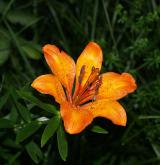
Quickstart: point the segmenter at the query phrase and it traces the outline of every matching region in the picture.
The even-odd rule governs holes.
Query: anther
[[[96,96],[98,93],[99,87],[101,86],[102,82],[102,76],[99,76],[97,82],[96,83],[94,97],[93,95],[93,100],[96,100]]]
[[[78,78],[79,85],[80,83],[81,85],[85,72],[85,65],[83,65],[81,69],[80,74]]]

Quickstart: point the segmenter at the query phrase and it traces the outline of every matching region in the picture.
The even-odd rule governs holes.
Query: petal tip
[[[59,52],[59,48],[54,45],[48,44],[47,44],[43,46],[42,49],[42,50],[44,53],[45,55],[45,53],[50,54],[49,52],[57,52],[55,53]]]
[[[43,46],[42,49],[43,52],[48,49],[51,45],[49,44],[47,44]]]
[[[120,126],[126,127],[127,122],[126,117],[122,118],[120,121],[114,122],[113,123]]]
[[[120,125],[126,127],[127,121],[125,121],[120,124]]]
[[[90,42],[89,42],[87,46],[94,50],[94,51],[99,52],[101,53],[99,54],[102,54],[102,50],[99,44],[96,43],[92,41]]]
[[[122,76],[126,78],[125,79],[129,82],[130,82],[130,92],[132,92],[136,90],[137,89],[137,85],[135,80],[133,76],[131,74],[127,73],[123,73]]]
[[[35,82],[34,80],[31,84],[31,87],[34,88],[35,88]]]
[[[74,130],[72,129],[68,129],[70,128],[66,129],[65,127],[66,132],[71,135],[77,134],[81,132],[72,131]]]

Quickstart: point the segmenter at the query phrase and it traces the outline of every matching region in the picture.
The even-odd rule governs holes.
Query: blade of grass
[[[125,140],[123,143],[123,145],[129,142],[134,138],[141,134],[141,133],[147,129],[149,130],[153,129],[153,127],[156,127],[160,125],[160,124],[156,124],[158,125],[154,125],[152,128],[152,126],[148,125],[139,130],[138,132],[127,138]]]
[[[147,116],[143,115],[145,116],[140,116],[137,118],[141,120],[150,119],[160,119],[160,116],[156,115],[158,116],[149,116],[145,115]]]
[[[118,56],[119,53],[118,52],[116,41],[115,39],[113,30],[109,16],[107,8],[105,4],[104,0],[102,0],[102,3],[105,16],[107,22],[111,37],[113,42],[114,48]]]
[[[99,1],[97,0],[95,0],[95,3],[93,12],[93,16],[92,27],[91,36],[91,40],[94,40],[95,36],[96,23],[98,10]]]
[[[139,163],[138,165],[151,165],[153,162],[155,165],[156,161],[157,163],[160,162],[160,158],[150,158],[152,159],[148,159]]]
[[[10,0],[8,4],[4,10],[2,14],[2,21],[4,19],[7,13],[11,7],[15,0]]]
[[[23,60],[26,65],[26,67],[28,70],[30,74],[30,75],[34,77],[35,75],[34,76],[34,71],[32,67],[24,54],[22,50],[19,42],[17,38],[16,37],[16,36],[11,27],[7,22],[8,21],[4,21],[5,24],[10,34],[12,39],[14,42],[13,42],[17,48]]]
[[[69,12],[65,15],[63,15],[63,16],[67,21],[69,24],[73,26],[73,28],[76,32],[81,34],[82,36],[83,34],[83,37],[87,38],[87,37],[86,33],[84,36],[84,29],[80,23],[70,11],[67,11]]]
[[[64,44],[64,47],[67,51],[68,52],[70,53],[71,52],[69,47],[65,36],[63,30],[62,26],[56,12],[55,11],[51,3],[48,1],[47,6],[48,4],[49,11],[51,12],[52,16],[55,21],[57,27],[59,31],[59,32]]]
[[[40,17],[36,19],[31,22],[26,26],[24,26],[21,30],[16,33],[16,35],[19,35],[20,34],[27,29],[38,22],[44,18],[42,17]]]
[[[124,145],[124,142],[130,132],[135,124],[137,120],[137,118],[135,118],[131,123],[125,132],[123,136],[121,142],[122,140],[122,145]]]
[[[158,159],[159,158],[160,160],[160,153],[159,146],[158,146],[152,142],[151,141],[151,145]]]

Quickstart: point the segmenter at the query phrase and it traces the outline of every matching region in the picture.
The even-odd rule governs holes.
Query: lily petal
[[[90,75],[92,71],[92,69],[93,67],[101,69],[102,62],[103,58],[102,55],[102,51],[99,45],[93,42],[90,42],[85,48],[79,57],[76,64],[76,88],[78,85],[78,78],[80,74],[82,67],[85,66],[85,72],[83,76],[83,78],[81,83],[82,87],[86,82]]]
[[[52,95],[58,103],[64,103],[62,102],[66,101],[66,97],[62,86],[60,82],[56,77],[51,74],[45,74],[47,75],[42,75],[36,78],[31,85],[34,88],[41,93],[46,94]]]
[[[126,73],[118,74],[119,73],[109,72],[108,73],[102,74],[102,84],[99,89],[98,93],[96,97],[97,100],[104,99],[113,100],[117,100],[125,96],[129,93],[133,92],[137,87],[137,86],[134,79],[130,74]]]
[[[47,62],[50,67],[50,68],[55,75],[57,76],[60,81],[64,86],[71,95],[72,89],[72,88],[75,76],[75,64],[74,60],[63,51],[60,51],[59,48],[53,45],[46,44],[43,48],[44,55]]]
[[[72,105],[68,102],[64,102],[66,103],[61,104],[61,108],[60,110],[62,118],[64,122],[64,126],[67,133],[68,132],[70,134],[76,134],[81,132],[82,131],[92,122],[93,118],[92,112],[80,107],[76,107]]]
[[[87,104],[83,106],[84,109],[88,109],[88,111],[91,111],[93,115],[94,118],[99,117],[103,117],[110,120],[115,124],[123,126],[126,126],[127,119],[125,110],[123,108],[117,101],[100,100],[99,100],[97,101],[95,101]]]

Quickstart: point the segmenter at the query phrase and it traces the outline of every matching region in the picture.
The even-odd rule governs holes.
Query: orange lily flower
[[[115,124],[125,126],[127,120],[126,113],[123,107],[116,101],[119,99],[134,91],[137,87],[134,78],[128,73],[124,73],[120,74],[112,72],[108,72],[103,74],[100,74],[101,67],[103,58],[102,55],[102,51],[99,45],[91,41],[85,48],[79,57],[76,64],[72,58],[63,51],[59,50],[55,45],[50,45],[48,44],[43,47],[44,56],[53,74],[48,74],[40,76],[34,80],[31,86],[41,93],[46,94],[52,95],[55,99],[60,105],[60,113],[63,120],[65,129],[68,133],[72,134],[76,134],[82,131],[92,122],[94,118],[99,117],[103,117],[110,120]],[[74,79],[76,83],[74,88]]]

